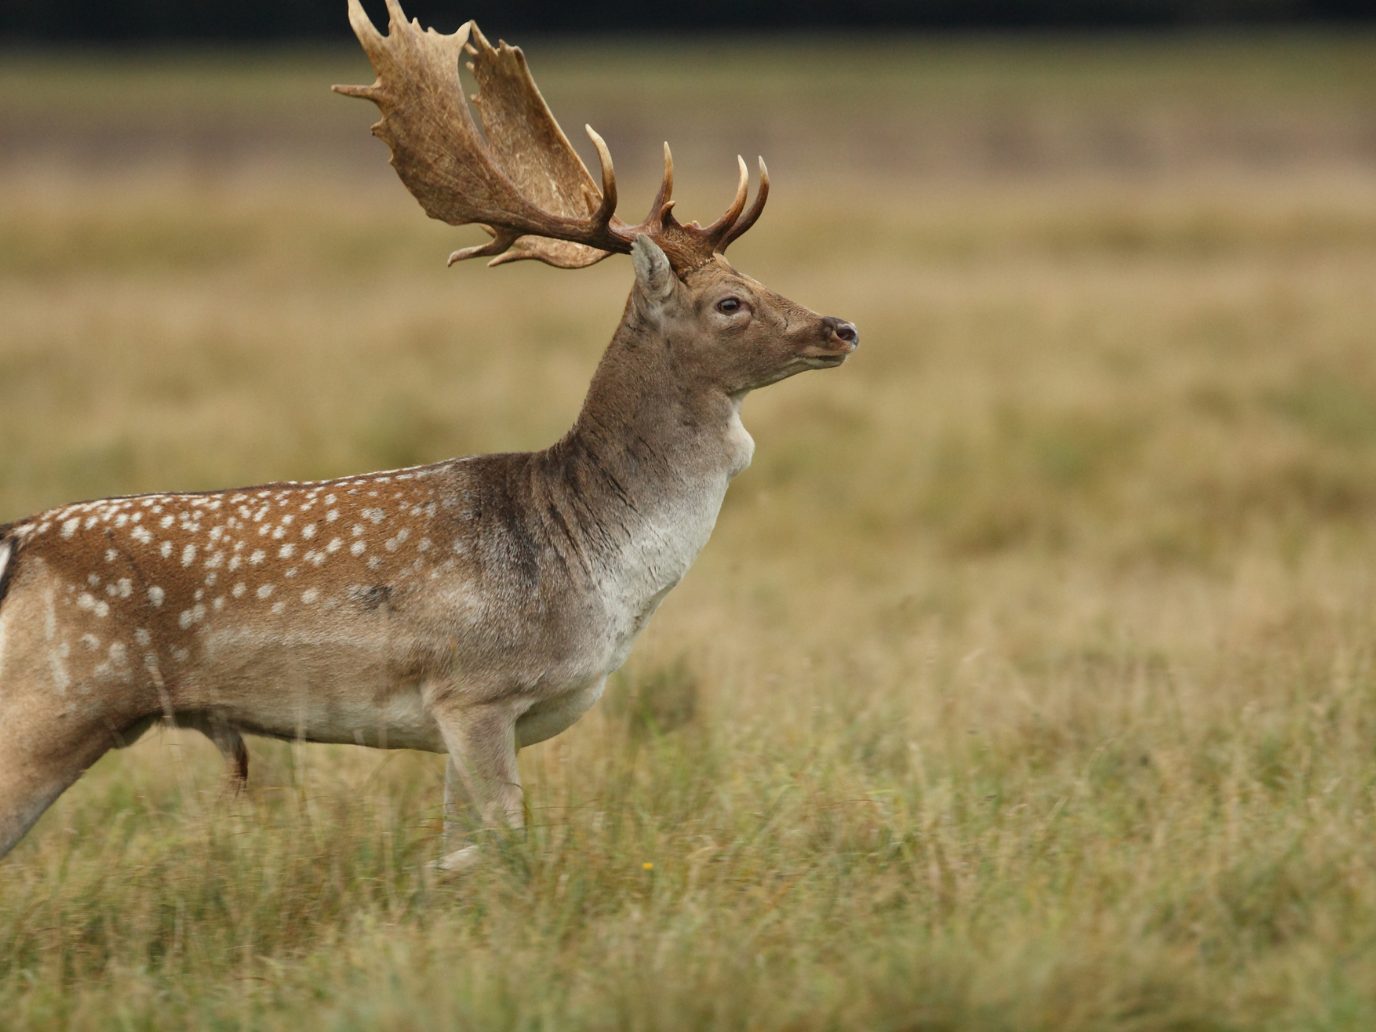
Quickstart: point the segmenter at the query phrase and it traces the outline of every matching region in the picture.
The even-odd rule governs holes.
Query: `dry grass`
[[[746,406],[758,458],[733,489],[710,547],[663,609],[600,710],[523,758],[533,830],[486,869],[456,884],[431,880],[441,769],[436,757],[257,743],[251,798],[228,806],[218,796],[218,761],[204,741],[167,734],[100,762],[0,868],[0,1007],[8,1027],[641,1028],[1369,1028],[1376,1024],[1376,635],[1376,156],[1371,38],[1238,41],[829,46],[700,57],[676,47],[580,78],[575,54],[535,62],[566,121],[599,124],[626,166],[626,203],[650,194],[657,131],[675,140],[688,212],[703,216],[725,203],[733,151],[763,141],[778,187],[765,221],[739,248],[739,265],[809,306],[855,318],[866,340],[854,363],[769,389]],[[76,497],[326,475],[548,442],[568,424],[629,282],[617,262],[574,275],[533,268],[444,270],[456,233],[423,220],[364,131],[369,111],[320,91],[361,74],[352,54],[235,62],[14,57],[0,67],[0,187],[0,516]]]

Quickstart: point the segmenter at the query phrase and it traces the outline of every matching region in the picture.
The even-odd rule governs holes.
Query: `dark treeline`
[[[633,31],[718,32],[722,30],[919,28],[960,30],[1177,28],[1359,20],[1371,19],[1376,8],[1369,0],[795,0],[697,0],[691,3],[649,3],[644,0],[604,0],[594,4],[554,0],[408,0],[406,10],[426,23],[448,31],[468,17],[477,18],[491,34]],[[327,40],[347,38],[343,0],[6,0],[0,3],[0,42],[123,43],[168,40]],[[379,21],[383,0],[365,0],[365,6]]]

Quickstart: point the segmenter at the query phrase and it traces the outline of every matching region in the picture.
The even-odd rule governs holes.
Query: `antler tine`
[[[672,153],[667,139],[663,145],[664,168],[661,183],[643,225],[647,227],[662,227],[665,219],[670,213],[674,204],[672,197],[674,182],[674,169]]]
[[[518,232],[506,229],[495,229],[484,224],[480,227],[493,238],[488,243],[461,248],[452,252],[445,263],[448,268],[460,262],[475,257],[503,255],[521,237]]]
[[[349,23],[370,61],[381,51],[382,37],[364,10],[359,0],[348,0],[348,15]],[[370,99],[375,99],[381,85],[380,77],[370,85],[332,85],[331,90],[342,95]]]
[[[592,217],[595,223],[605,226],[609,223],[617,205],[617,191],[613,161],[609,149],[604,140],[589,124],[585,124],[585,131],[590,138],[598,154],[602,185],[602,199],[597,210]]]
[[[748,197],[749,177],[748,168],[743,158],[738,154],[739,179],[736,194],[732,203],[721,217],[703,230],[704,234],[715,244],[734,224],[744,209]]]
[[[751,228],[760,217],[767,201],[770,187],[770,180],[767,167],[762,156],[758,158],[760,183],[756,197],[749,210],[726,231],[717,249],[723,253],[728,246]]]

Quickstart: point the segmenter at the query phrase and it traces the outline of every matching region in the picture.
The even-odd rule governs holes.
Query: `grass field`
[[[564,124],[594,123],[618,155],[624,207],[637,215],[653,190],[659,138],[674,142],[684,213],[713,218],[729,199],[736,150],[768,156],[776,190],[760,226],[731,252],[740,267],[810,307],[856,320],[865,344],[846,368],[784,382],[746,403],[757,459],[735,483],[710,546],[653,623],[598,710],[560,737],[521,756],[532,830],[465,879],[436,880],[442,762],[435,756],[256,742],[249,797],[225,801],[216,753],[203,739],[165,731],[99,762],[0,867],[0,1013],[7,1028],[1371,1029],[1376,1018],[1376,37],[812,43],[526,49]],[[631,281],[627,262],[586,270],[444,268],[447,252],[471,236],[425,220],[367,133],[373,108],[327,94],[329,82],[367,80],[359,55],[320,53],[3,56],[0,87],[0,521],[79,496],[310,478],[549,443],[569,425]]]

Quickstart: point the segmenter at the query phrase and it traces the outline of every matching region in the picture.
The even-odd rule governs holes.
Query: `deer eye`
[[[715,306],[718,312],[728,315],[733,314],[741,309],[742,303],[738,298],[732,297],[727,297],[717,302]]]

